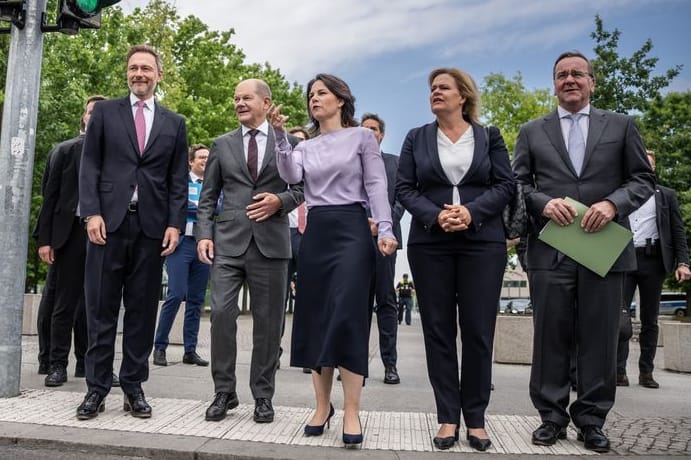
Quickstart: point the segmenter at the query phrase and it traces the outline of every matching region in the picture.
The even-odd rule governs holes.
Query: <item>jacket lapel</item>
[[[259,169],[257,176],[259,178],[267,166],[273,162],[275,162],[275,134],[273,128],[269,126],[267,139],[266,146],[266,150],[264,154],[261,167]]]
[[[544,118],[543,128],[549,140],[564,162],[567,168],[571,171],[574,176],[578,176],[573,166],[566,147],[563,136],[558,112],[555,110]]]
[[[474,143],[474,148],[473,155],[470,166],[460,182],[461,184],[469,180],[478,168],[483,158],[489,155],[488,147],[489,143],[489,135],[488,128],[473,123],[469,126],[473,129]]]
[[[132,113],[132,109],[129,102],[129,97],[125,97],[120,100],[120,106],[119,113],[128,136],[132,145],[132,150],[135,154],[139,154],[139,150],[134,122],[134,118]]]
[[[438,125],[436,121],[425,126],[424,131],[424,135],[426,146],[426,151],[429,152],[431,165],[434,170],[445,183],[452,185],[449,181],[442,167],[439,156],[437,140],[437,135]]]
[[[231,146],[230,150],[234,161],[239,164],[242,176],[250,183],[255,183],[252,179],[248,168],[244,150],[243,135],[242,127],[241,126],[231,135],[230,142]]]
[[[582,175],[586,168],[589,160],[593,153],[595,147],[598,143],[604,131],[607,121],[606,113],[591,106],[589,120],[588,137],[586,141],[586,146],[581,175]]]
[[[161,109],[158,104],[154,103],[154,115],[153,124],[149,136],[149,138],[145,146],[144,151],[142,154],[143,156],[149,149],[149,148],[154,142],[156,138],[160,133],[160,132],[165,120],[165,113]]]

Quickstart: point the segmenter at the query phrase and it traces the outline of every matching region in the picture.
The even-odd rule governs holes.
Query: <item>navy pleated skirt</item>
[[[358,203],[353,205],[321,206],[310,208],[308,216],[308,224],[302,240],[298,256],[297,286],[291,346],[291,366],[314,369],[319,372],[322,367],[343,367],[357,374],[368,376],[368,353],[369,325],[368,308],[370,284],[375,266],[375,250],[365,210]]]

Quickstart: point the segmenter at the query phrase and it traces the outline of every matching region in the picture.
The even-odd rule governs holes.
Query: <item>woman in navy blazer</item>
[[[438,449],[449,449],[457,441],[461,412],[464,418],[470,445],[477,450],[486,450],[491,444],[484,427],[491,386],[491,358],[497,308],[507,256],[501,213],[516,189],[506,146],[497,128],[485,128],[478,124],[479,94],[472,77],[459,69],[443,68],[432,71],[429,77],[431,110],[437,118],[435,122],[410,130],[404,142],[400,158],[396,188],[399,200],[412,216],[408,245],[408,257],[416,288],[423,329],[429,376],[434,392],[440,429],[433,442]],[[456,338],[459,324],[461,329],[462,349],[460,380]]]

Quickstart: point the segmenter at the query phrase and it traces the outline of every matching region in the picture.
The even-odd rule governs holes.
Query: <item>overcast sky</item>
[[[397,154],[408,130],[432,121],[428,103],[427,74],[436,67],[451,66],[467,70],[480,85],[484,76],[497,71],[509,77],[520,71],[528,88],[551,88],[551,70],[554,59],[564,50],[577,49],[592,57],[594,16],[600,14],[607,30],[621,29],[620,52],[627,57],[649,37],[654,43],[652,55],[660,58],[658,69],[666,69],[676,64],[684,64],[683,74],[673,82],[671,90],[691,90],[691,62],[689,48],[691,41],[691,0],[681,0],[462,0],[298,0],[291,2],[276,0],[176,0],[175,4],[180,16],[195,15],[215,30],[235,30],[234,41],[251,62],[268,62],[283,73],[289,81],[304,85],[315,74],[321,72],[333,73],[347,80],[356,98],[357,113],[376,112],[386,120],[387,130],[383,145],[385,151]],[[127,12],[147,4],[148,0],[123,0],[118,4]]]

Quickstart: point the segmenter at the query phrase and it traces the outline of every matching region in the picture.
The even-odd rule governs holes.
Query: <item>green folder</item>
[[[575,207],[577,214],[572,225],[562,226],[550,220],[540,232],[539,239],[553,247],[564,254],[602,277],[605,276],[631,240],[633,236],[632,232],[613,221],[609,222],[600,232],[586,233],[581,227],[581,219],[589,207],[566,196],[565,200]]]

